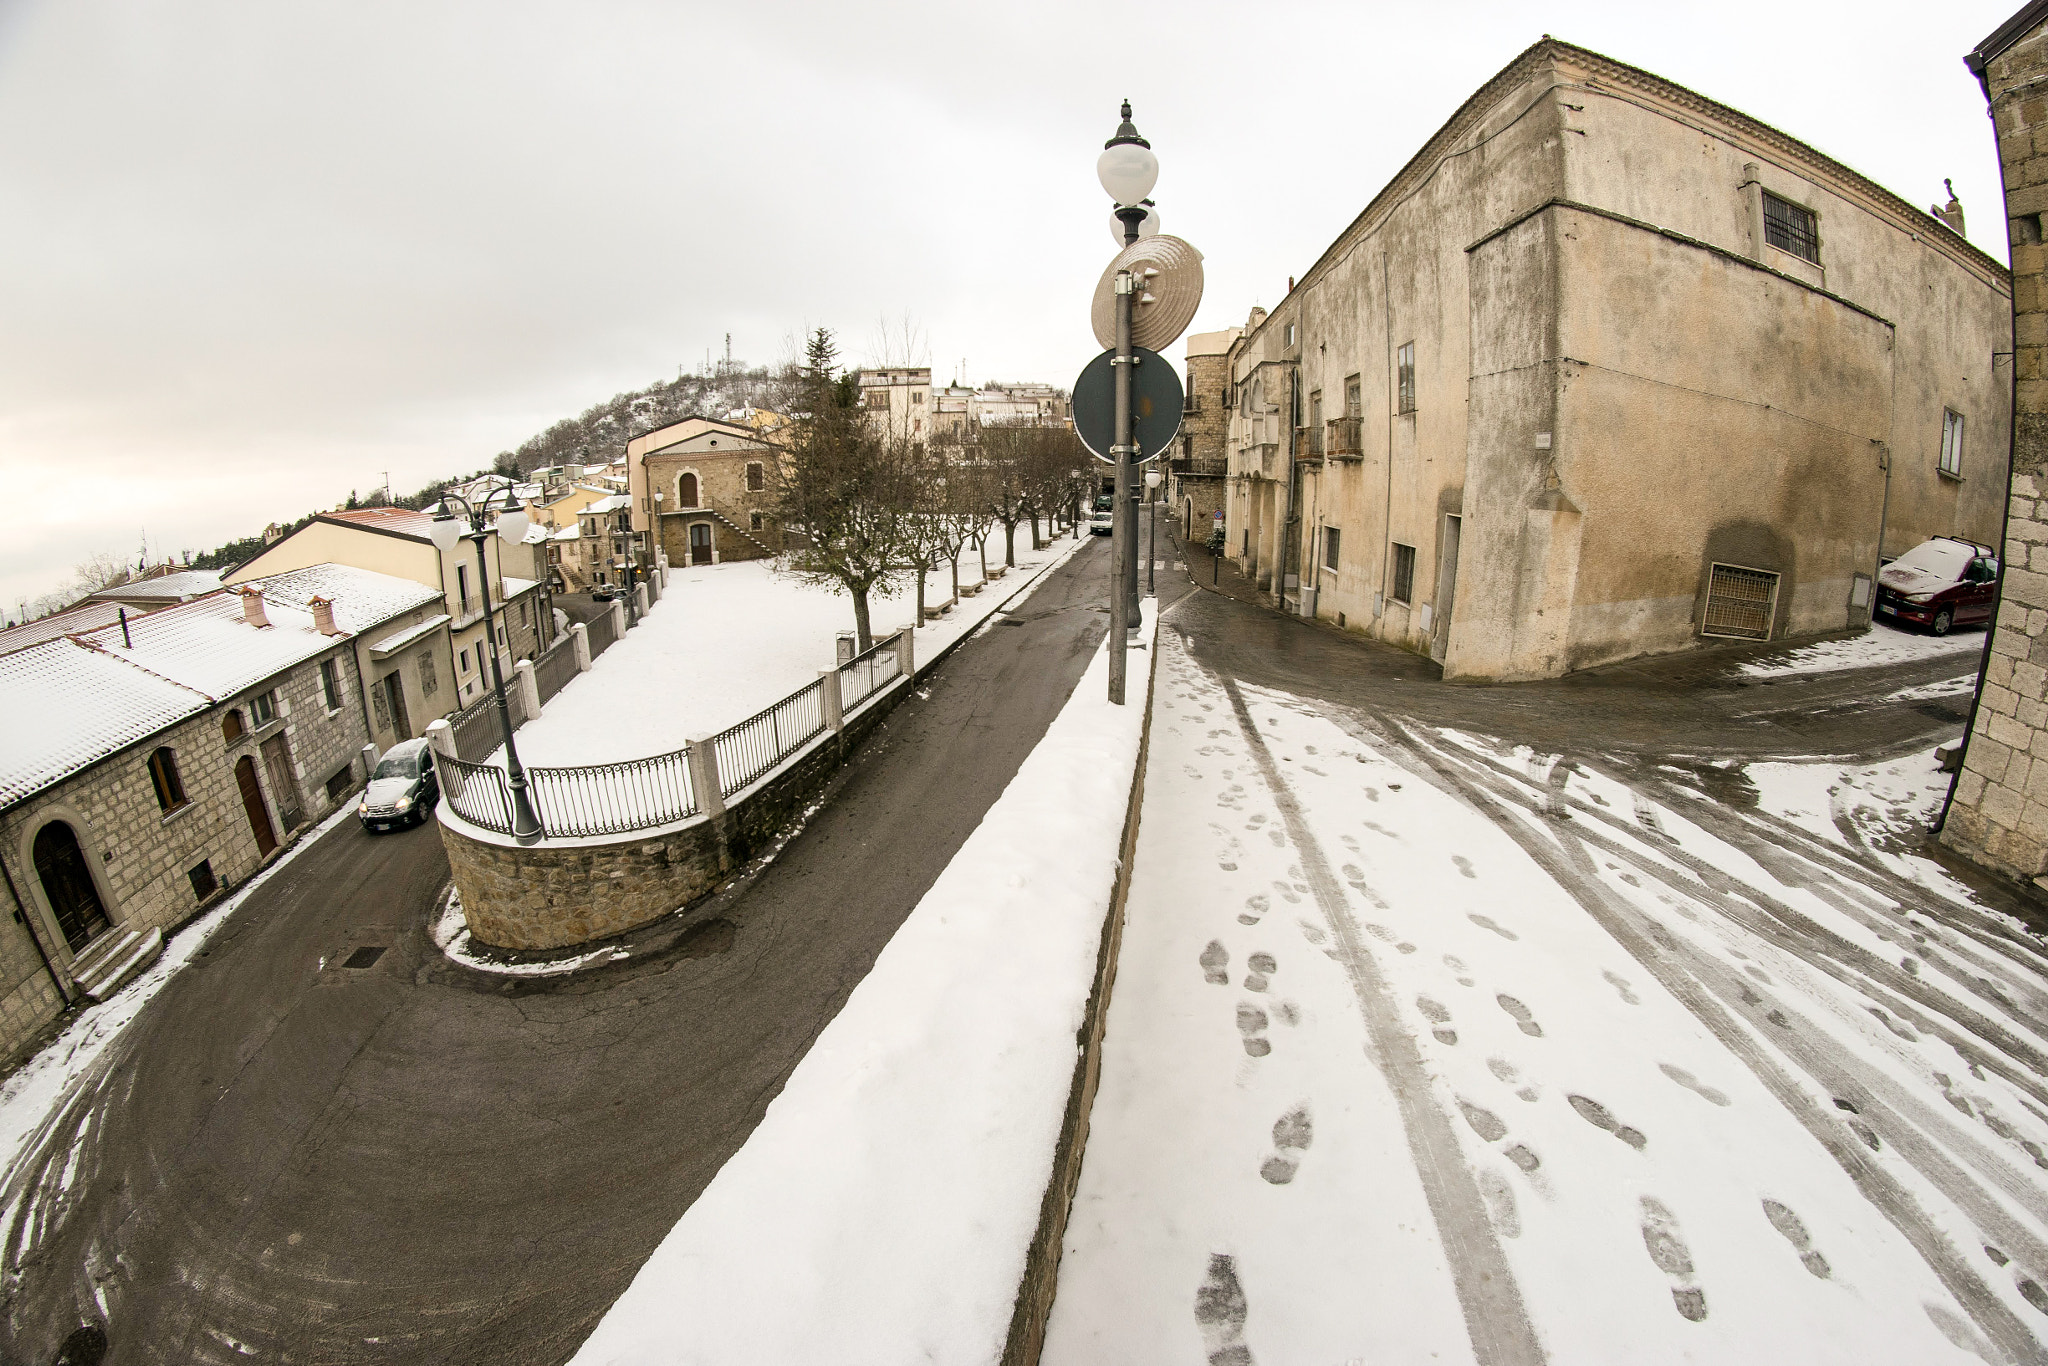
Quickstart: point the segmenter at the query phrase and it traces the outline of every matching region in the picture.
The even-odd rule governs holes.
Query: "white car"
[[[1095,498],[1088,520],[1090,534],[1113,535],[1114,513],[1114,502],[1113,495],[1103,494]]]

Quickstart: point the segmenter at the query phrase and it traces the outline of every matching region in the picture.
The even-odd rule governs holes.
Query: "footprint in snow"
[[[1299,904],[1300,898],[1288,883],[1276,880],[1271,884],[1284,901],[1294,904]]]
[[[1290,1109],[1273,1124],[1272,1135],[1275,1152],[1265,1160],[1260,1169],[1260,1176],[1270,1184],[1280,1185],[1290,1183],[1298,1171],[1302,1156],[1310,1147],[1313,1137],[1312,1121],[1307,1105],[1303,1104]]]
[[[1348,880],[1359,880],[1364,878],[1364,871],[1356,865],[1351,863],[1346,863],[1341,866],[1342,875]]]
[[[1456,979],[1461,986],[1470,987],[1474,985],[1474,979],[1468,975],[1469,969],[1465,963],[1454,955],[1443,955],[1443,964],[1455,974],[1459,974]]]
[[[1270,908],[1270,899],[1264,894],[1254,894],[1245,899],[1246,911],[1238,915],[1239,922],[1246,925],[1256,925]]]
[[[1495,922],[1492,918],[1481,914],[1468,914],[1468,919],[1473,923],[1496,934],[1510,941],[1518,941],[1519,935]]]
[[[1519,1071],[1513,1064],[1499,1057],[1490,1057],[1487,1061],[1488,1068],[1497,1079],[1508,1085],[1514,1086],[1520,1079]],[[1515,1092],[1518,1098],[1527,1103],[1534,1103],[1540,1099],[1541,1091],[1536,1085],[1522,1085]]]
[[[1432,1023],[1433,1038],[1448,1046],[1455,1046],[1458,1040],[1456,1030],[1450,1027],[1451,1013],[1447,1007],[1427,996],[1417,996],[1416,1005],[1419,1012]]]
[[[1348,834],[1344,834],[1339,837],[1342,844],[1353,853],[1362,852],[1361,847],[1356,838]]]
[[[1262,993],[1268,990],[1270,977],[1277,971],[1277,962],[1271,954],[1260,952],[1251,954],[1246,964],[1250,970],[1243,983],[1245,990]]]
[[[1452,861],[1463,876],[1469,879],[1476,879],[1476,874],[1470,861],[1467,857],[1460,855],[1452,855]]]
[[[1489,1143],[1498,1141],[1507,1135],[1507,1126],[1496,1114],[1461,1098],[1456,1102],[1468,1125],[1484,1140]]]
[[[1481,1168],[1477,1177],[1479,1188],[1488,1208],[1489,1217],[1504,1238],[1517,1238],[1522,1230],[1514,1194],[1506,1179],[1492,1168]]]
[[[1298,920],[1297,924],[1304,936],[1311,944],[1320,945],[1324,943],[1327,937],[1325,932],[1322,928],[1304,920]]]
[[[1379,799],[1378,790],[1372,786],[1366,786],[1363,790],[1368,800],[1376,803]],[[1363,758],[1359,762],[1366,762]]]
[[[1316,776],[1328,776],[1325,771],[1313,765],[1303,764],[1303,770]]]
[[[1220,941],[1212,939],[1199,956],[1198,961],[1203,970],[1206,983],[1217,985],[1227,985],[1229,980],[1228,971],[1229,954]]]
[[[2003,1354],[1995,1351],[1989,1341],[1961,1316],[1945,1306],[1931,1302],[1923,1302],[1923,1309],[1929,1319],[1951,1344],[1963,1351],[1972,1353],[1986,1363],[1995,1363],[2005,1359]]]
[[[1873,1015],[1894,1035],[1909,1042],[1917,1042],[1920,1036],[1902,1021],[1895,1019],[1880,1007],[1867,1007]]]
[[[1792,1246],[1799,1255],[1802,1264],[1809,1273],[1820,1279],[1831,1279],[1831,1269],[1824,1256],[1812,1246],[1811,1236],[1802,1221],[1792,1209],[1778,1202],[1767,1198],[1762,1201],[1762,1207],[1768,1221]]]
[[[1625,1003],[1633,1005],[1640,1005],[1640,999],[1632,991],[1629,982],[1608,970],[1603,970],[1602,976],[1605,981],[1616,988]]]
[[[1251,816],[1244,827],[1248,830],[1255,830],[1264,825],[1269,818],[1265,813],[1258,813]]]
[[[1394,943],[1397,937],[1391,929],[1375,922],[1366,922],[1364,927],[1369,934],[1385,943]]]
[[[1283,833],[1279,828],[1275,827],[1266,831],[1270,841],[1275,847],[1285,847],[1286,839]]]
[[[1633,1127],[1621,1124],[1600,1102],[1581,1095],[1570,1094],[1567,1099],[1573,1110],[1589,1123],[1608,1132],[1638,1151],[1644,1150],[1647,1142],[1646,1136]]]
[[[1689,1071],[1661,1061],[1658,1068],[1669,1078],[1683,1087],[1694,1092],[1716,1106],[1727,1107],[1732,1104],[1728,1096],[1714,1087],[1701,1083]]]
[[[1184,766],[1184,772],[1189,779],[1198,781],[1203,778],[1203,774],[1191,766]]]
[[[1653,1197],[1643,1196],[1640,1201],[1642,1218],[1641,1231],[1645,1246],[1653,1263],[1671,1279],[1674,1305],[1683,1317],[1694,1322],[1702,1321],[1708,1315],[1704,1294],[1694,1281],[1694,1267],[1688,1247],[1683,1240],[1677,1218],[1669,1208]]]
[[[1195,1294],[1194,1317],[1203,1342],[1209,1366],[1252,1366],[1253,1359],[1243,1337],[1248,1311],[1247,1300],[1234,1268],[1234,1258],[1225,1254],[1213,1254],[1210,1259],[1207,1277]]]
[[[1268,1016],[1264,1011],[1249,1003],[1240,1003],[1236,1009],[1236,1022],[1246,1054],[1255,1058],[1267,1056],[1271,1051],[1271,1044],[1264,1033],[1269,1024]]]
[[[1513,1018],[1522,1032],[1532,1037],[1543,1037],[1543,1030],[1540,1024],[1535,1021],[1528,1007],[1517,998],[1501,993],[1495,998],[1500,1007]]]

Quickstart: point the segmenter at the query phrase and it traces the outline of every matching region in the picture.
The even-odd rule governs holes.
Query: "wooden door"
[[[293,772],[286,736],[272,735],[261,744],[261,751],[269,774],[272,793],[278,804],[280,818],[285,829],[290,830],[301,824],[303,819],[296,778]]]
[[[699,483],[697,475],[693,473],[682,473],[678,479],[677,497],[679,509],[692,509],[701,506],[700,502]]]
[[[690,562],[694,565],[707,564],[711,563],[711,526],[703,521],[690,525]]]
[[[75,955],[94,937],[110,925],[92,873],[73,829],[63,821],[52,821],[38,832],[33,844],[33,860],[47,900],[70,949]]]
[[[277,848],[278,842],[263,797],[252,757],[245,755],[236,762],[235,775],[248,819],[261,857],[266,857]]]

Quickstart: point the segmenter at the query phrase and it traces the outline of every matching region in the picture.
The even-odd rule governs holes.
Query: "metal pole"
[[[508,780],[513,808],[513,835],[522,842],[537,839],[543,832],[529,797],[527,780],[515,747],[492,613],[488,579],[488,565],[484,545],[487,535],[482,522],[483,513],[479,511],[472,523],[473,537],[477,552],[486,629],[485,644],[491,664],[497,705],[507,756]]]
[[[1156,596],[1156,547],[1157,529],[1156,520],[1157,504],[1156,491],[1148,489],[1147,507],[1148,511],[1148,537],[1149,551],[1147,559],[1147,596]]]
[[[1111,640],[1108,700],[1117,706],[1126,703],[1127,647],[1130,632],[1138,623],[1134,598],[1135,578],[1135,506],[1130,497],[1133,466],[1132,375],[1133,353],[1131,341],[1134,280],[1129,271],[1120,271],[1115,280],[1114,433],[1115,474],[1112,529]],[[1144,209],[1119,209],[1124,226],[1126,247],[1136,241]]]

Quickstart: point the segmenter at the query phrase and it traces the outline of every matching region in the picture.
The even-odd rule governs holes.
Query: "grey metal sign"
[[[1181,425],[1185,392],[1172,364],[1156,352],[1134,347],[1132,402],[1136,460],[1151,460],[1169,448]],[[1114,465],[1115,415],[1114,351],[1105,350],[1084,368],[1073,387],[1072,401],[1075,429],[1084,445],[1099,459]]]

